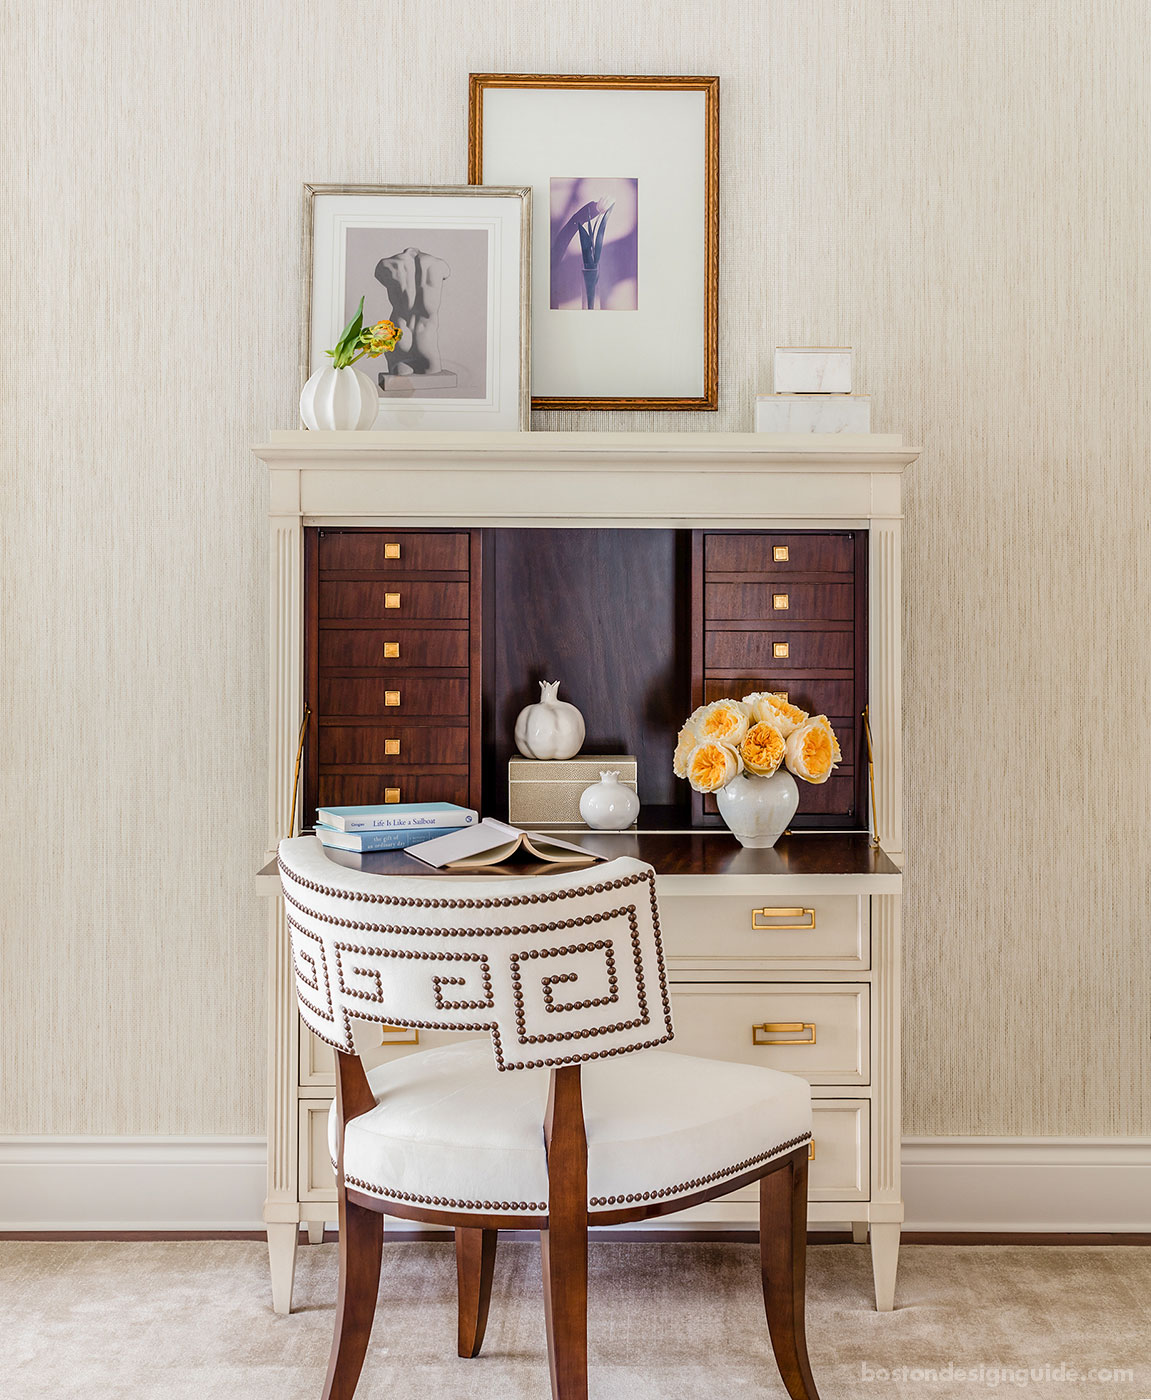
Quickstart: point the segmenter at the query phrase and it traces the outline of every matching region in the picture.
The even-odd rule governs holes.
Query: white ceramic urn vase
[[[517,718],[514,734],[516,746],[524,757],[540,760],[565,760],[575,756],[584,742],[585,724],[580,711],[572,704],[558,700],[559,681],[540,681],[540,702],[525,707]]]
[[[729,828],[743,846],[751,848],[769,848],[774,846],[793,818],[798,807],[799,793],[795,778],[786,768],[782,767],[769,777],[741,774],[715,793],[719,811]]]
[[[622,830],[634,823],[640,810],[640,801],[636,792],[619,781],[619,770],[600,772],[600,781],[587,787],[580,796],[579,809],[581,817],[587,826],[596,830]]]
[[[366,430],[373,427],[378,413],[378,393],[372,380],[364,373],[352,366],[337,369],[331,366],[316,371],[307,381],[300,398],[300,417],[308,430]]]

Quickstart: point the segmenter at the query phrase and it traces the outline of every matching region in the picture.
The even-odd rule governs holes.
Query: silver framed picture
[[[363,299],[364,325],[390,319],[402,332],[394,350],[356,365],[373,379],[379,392],[376,429],[527,430],[530,411],[530,297],[531,187],[309,185],[304,185],[304,293],[301,383],[328,363],[326,356]]]

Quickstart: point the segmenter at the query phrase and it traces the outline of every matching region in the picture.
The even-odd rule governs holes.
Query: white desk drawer
[[[672,983],[671,990],[675,1037],[669,1049],[685,1054],[760,1065],[800,1075],[813,1084],[860,1085],[869,1084],[869,985],[865,983]]]
[[[329,1154],[327,1132],[328,1116],[331,1105],[331,1099],[300,1099],[299,1107],[299,1200],[304,1201],[334,1201],[337,1195],[335,1175]]]
[[[867,1201],[870,1196],[869,1170],[870,1164],[870,1101],[865,1099],[814,1099],[813,1104],[813,1141],[809,1165],[809,1201]],[[721,1199],[731,1201],[758,1201],[758,1185],[752,1185]]]
[[[370,1022],[355,1022],[353,1029],[355,1044],[367,1069],[385,1061],[457,1041],[477,1038],[482,1032],[445,1032],[386,1027]],[[300,1022],[300,1083],[302,1087],[335,1086],[334,1051]]]
[[[735,896],[673,895],[661,897],[660,907],[665,953],[672,967],[684,964],[767,964],[779,968],[859,969],[869,967],[869,898],[849,895],[761,899]]]

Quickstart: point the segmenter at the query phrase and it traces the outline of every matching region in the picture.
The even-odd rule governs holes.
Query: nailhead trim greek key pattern
[[[354,1053],[353,1024],[356,1020],[431,1030],[488,1032],[491,1036],[499,1070],[556,1067],[660,1046],[674,1037],[652,870],[580,887],[520,896],[466,899],[419,899],[341,890],[299,877],[280,859],[301,1012],[310,1029],[324,1042],[345,1053]],[[490,927],[435,927],[371,921],[340,916],[307,907],[305,890],[336,899],[384,906],[470,910],[528,906],[631,889],[647,882],[652,930],[641,936],[636,904],[627,903],[583,915]],[[547,959],[591,953],[603,955],[607,991],[566,1001],[558,999],[553,988],[591,974],[569,967],[542,976],[534,1004],[558,1029],[529,1034],[525,979],[531,960]],[[511,979],[512,1001],[501,1013],[490,947],[486,952],[453,952],[443,948],[384,946],[387,939],[503,938],[594,931],[604,935],[581,942],[559,941],[547,948],[509,950],[493,963]],[[643,1031],[652,1025],[646,974],[659,975],[663,1033],[593,1049],[586,1042]],[[623,917],[629,923],[634,981],[625,977],[621,992],[618,939],[608,936],[607,925]],[[570,1026],[573,1016],[620,1003],[625,990],[636,1010],[600,1024]],[[407,975],[391,987],[384,959],[427,964],[427,981]],[[505,1053],[505,1041],[514,1033],[521,1047],[542,1047],[517,1059]],[[465,964],[474,964],[479,978],[474,982]],[[445,989],[462,988],[455,996]]]
[[[649,1191],[590,1198],[588,1204],[590,1209],[637,1204],[691,1194],[716,1182],[737,1176],[810,1141],[813,1134],[809,1132],[727,1168],[672,1186]],[[429,1196],[379,1186],[360,1178],[345,1175],[345,1184],[361,1189],[386,1200],[451,1209],[482,1211],[547,1213],[547,1202],[481,1201]]]

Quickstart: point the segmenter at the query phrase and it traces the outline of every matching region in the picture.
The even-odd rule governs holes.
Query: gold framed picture
[[[718,407],[719,78],[704,76],[595,76],[516,74],[471,74],[469,97],[468,180],[472,185],[529,185],[533,191],[532,352],[532,408],[539,410],[714,410]]]

